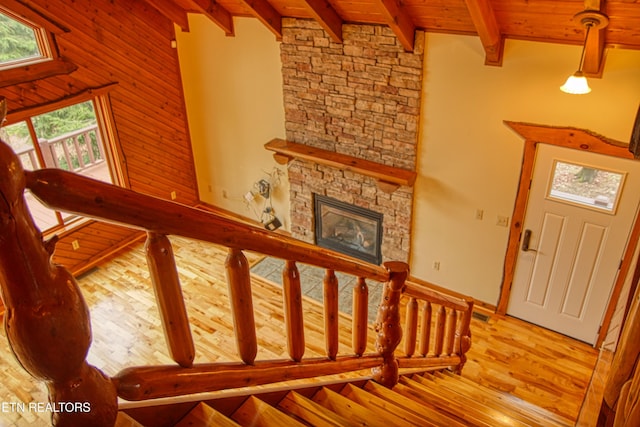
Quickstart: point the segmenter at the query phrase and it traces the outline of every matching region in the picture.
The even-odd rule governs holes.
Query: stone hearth
[[[283,37],[281,49],[286,128],[286,140],[292,141],[407,170],[415,170],[421,98],[424,34],[416,32],[416,52],[406,52],[390,29],[383,26],[361,25],[343,25],[343,43],[335,43],[315,21],[284,19],[283,24]],[[360,174],[308,161],[296,160],[289,164],[289,169],[292,233],[294,237],[314,243],[314,209],[313,194],[319,194],[375,211],[383,214],[382,259],[408,261],[409,256],[413,191],[413,187],[403,186],[391,193],[386,193],[377,187],[375,180]]]

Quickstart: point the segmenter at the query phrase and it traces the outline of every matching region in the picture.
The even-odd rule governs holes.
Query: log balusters
[[[331,360],[335,360],[338,352],[339,342],[339,337],[338,333],[339,327],[338,318],[338,280],[333,269],[326,269],[323,281],[324,320],[325,324],[325,333],[326,349],[327,355]]]
[[[171,357],[175,362],[184,367],[192,366],[195,355],[195,349],[175,261],[171,243],[166,235],[148,232],[145,247],[147,261],[165,336]]]
[[[225,263],[226,272],[231,310],[237,347],[241,359],[245,364],[250,365],[254,363],[257,352],[257,344],[251,287],[250,272],[249,264],[245,256],[241,250],[230,248]]]
[[[362,277],[358,277],[353,289],[352,331],[352,345],[354,354],[361,356],[365,352],[367,344],[368,322],[368,298],[369,294],[367,285],[365,279]]]
[[[298,362],[302,360],[305,348],[304,328],[302,306],[302,296],[299,271],[294,261],[287,260],[282,273],[283,281],[284,315],[289,355],[291,359]]]
[[[393,353],[402,339],[402,328],[400,324],[399,304],[405,284],[409,269],[406,263],[394,261],[384,263],[384,267],[389,271],[389,279],[385,284],[381,302],[378,312],[375,327],[377,335],[376,340],[376,349],[382,356],[384,361],[381,367],[372,368],[372,373],[375,380],[386,387],[390,388],[397,384],[399,376],[398,367],[398,362]]]
[[[457,316],[457,311],[453,309],[448,309],[446,315],[445,319],[444,336],[444,346],[442,354],[445,355],[449,355],[454,354],[454,345],[455,335]]]
[[[445,330],[444,332],[446,311],[444,306],[440,306],[435,315],[435,323],[434,327],[435,331],[434,338],[434,345],[433,349],[434,355],[439,356],[443,354],[444,340]]]
[[[460,296],[447,295],[423,285],[408,281],[405,290],[407,300],[405,318],[405,330],[403,335],[405,360],[400,360],[401,367],[419,367],[421,363],[437,363],[434,359],[439,359],[441,363],[452,363],[448,366],[459,372],[466,361],[465,353],[469,350],[471,343],[470,323],[474,305],[473,300]]]
[[[405,336],[406,336],[405,343],[404,352],[406,356],[410,357],[414,354],[416,346],[416,342],[418,319],[418,302],[415,297],[410,297],[406,309]]]
[[[421,322],[420,343],[419,354],[424,357],[428,355],[429,351],[431,331],[432,307],[430,301],[425,301],[422,307],[421,314]],[[409,339],[409,336],[406,337]]]
[[[0,288],[5,309],[5,330],[13,353],[25,370],[35,378],[46,383],[49,393],[49,400],[55,408],[74,408],[74,410],[54,412],[51,421],[58,426],[110,426],[114,424],[117,413],[117,403],[115,386],[108,377],[96,368],[88,364],[85,359],[91,343],[91,328],[88,307],[73,276],[63,267],[52,263],[50,259],[53,249],[53,244],[46,246],[28,211],[23,195],[26,184],[26,175],[18,158],[8,146],[0,141]]]

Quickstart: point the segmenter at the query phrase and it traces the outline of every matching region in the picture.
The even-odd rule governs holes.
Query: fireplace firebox
[[[321,195],[314,194],[315,243],[319,246],[337,251],[377,265],[382,262],[381,246],[382,236],[382,226],[383,214],[361,207]]]

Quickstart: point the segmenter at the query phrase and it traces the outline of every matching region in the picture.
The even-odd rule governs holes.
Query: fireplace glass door
[[[382,225],[383,214],[324,196],[316,194],[314,198],[315,212],[315,242],[319,246],[337,251],[377,265],[382,262],[381,251]]]

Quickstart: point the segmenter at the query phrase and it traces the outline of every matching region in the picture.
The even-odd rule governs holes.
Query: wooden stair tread
[[[232,419],[243,426],[259,427],[282,426],[304,427],[304,425],[281,411],[253,396],[250,396],[232,415]]]
[[[429,425],[440,426],[445,425],[448,427],[464,427],[468,425],[455,418],[449,417],[445,414],[437,411],[426,402],[419,402],[408,397],[394,390],[389,389],[373,381],[369,381],[363,389],[377,396],[387,400],[393,401],[395,405],[400,407],[408,412],[416,414],[424,420],[425,425]]]
[[[309,399],[298,393],[292,391],[288,393],[282,401],[278,404],[278,408],[316,427],[338,427],[348,425],[349,421],[336,413]]]
[[[460,425],[464,426],[475,425],[479,425],[477,421],[468,414],[460,414],[451,408],[444,407],[437,402],[425,399],[425,395],[421,394],[421,392],[402,383],[397,383],[393,390],[407,398],[416,402],[423,406],[435,414],[439,414],[447,419],[451,418]]]
[[[441,396],[440,391],[435,389],[434,387],[430,387],[405,377],[401,377],[400,383],[404,385],[413,391],[412,395],[420,399],[428,399],[430,404],[434,405],[438,409],[450,414],[455,415],[463,419],[467,422],[474,426],[478,426],[495,427],[501,425],[509,426],[514,425],[523,425],[519,423],[509,424],[501,423],[493,417],[481,411],[468,407],[467,402],[463,402],[459,400],[450,399],[445,396]]]
[[[313,397],[313,401],[336,413],[349,420],[349,425],[380,427],[388,427],[393,424],[381,417],[380,418],[372,417],[371,413],[368,409],[337,393],[327,388],[321,388]]]
[[[144,427],[143,425],[138,422],[130,416],[123,412],[118,412],[118,413],[114,427]]]
[[[179,422],[174,427],[208,426],[235,427],[240,426],[238,424],[213,408],[203,403],[200,403],[195,407]]]
[[[537,420],[514,409],[512,405],[507,404],[503,405],[498,404],[487,397],[485,388],[481,386],[459,383],[452,377],[445,380],[437,378],[434,374],[429,374],[424,376],[418,375],[414,375],[411,379],[428,387],[432,387],[437,390],[440,398],[461,402],[469,410],[479,411],[489,416],[493,419],[502,417],[511,419],[510,425],[520,425],[524,426],[529,425]]]
[[[575,425],[572,421],[546,409],[531,403],[516,396],[510,394],[475,382],[460,375],[455,374],[449,371],[433,372],[434,378],[439,379],[448,387],[459,390],[463,393],[466,388],[461,388],[460,384],[465,384],[482,389],[484,395],[477,396],[484,402],[487,401],[494,402],[494,404],[502,403],[498,409],[502,409],[506,406],[535,420],[542,421],[545,426],[564,427],[569,427]],[[456,380],[450,382],[450,377]]]
[[[393,424],[394,427],[404,426],[411,427],[418,425],[423,426],[429,425],[425,419],[414,413],[406,410],[392,401],[384,399],[359,387],[347,384],[340,394],[358,403],[374,412],[377,416],[393,415],[394,419]]]

